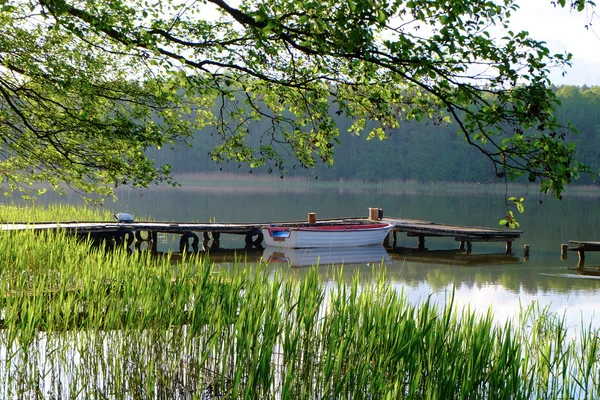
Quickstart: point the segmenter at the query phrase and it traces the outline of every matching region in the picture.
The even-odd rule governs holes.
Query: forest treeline
[[[402,122],[400,127],[389,132],[389,137],[382,141],[377,139],[367,140],[367,134],[356,136],[346,131],[353,121],[338,116],[334,116],[340,129],[339,144],[335,149],[335,161],[332,167],[317,165],[311,169],[296,168],[291,160],[286,167],[287,176],[312,176],[325,180],[351,179],[368,180],[401,179],[420,181],[488,182],[497,180],[490,161],[475,148],[467,144],[463,136],[458,134],[457,124],[435,124],[431,121],[411,122]],[[561,103],[557,108],[556,115],[560,122],[572,124],[578,132],[574,135],[569,135],[567,140],[576,143],[578,159],[595,171],[600,170],[600,87],[559,86],[554,89]],[[195,135],[190,146],[175,146],[172,150],[167,148],[151,152],[157,163],[171,165],[175,174],[201,172],[228,171],[251,172],[249,166],[232,162],[218,164],[211,160],[209,152],[217,143],[217,136],[212,134],[209,128]],[[248,134],[257,140],[266,129],[258,121]],[[268,174],[269,165],[252,170],[253,174]],[[576,183],[588,184],[592,178],[583,174]],[[273,174],[281,175],[281,171],[273,170]]]

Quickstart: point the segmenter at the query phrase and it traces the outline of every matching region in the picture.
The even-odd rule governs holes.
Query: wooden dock
[[[38,231],[51,230],[62,230],[82,236],[89,236],[93,239],[116,245],[149,242],[152,249],[156,251],[157,233],[180,235],[180,250],[183,251],[190,247],[198,251],[201,233],[204,249],[208,241],[213,240],[212,248],[218,248],[221,234],[245,235],[246,248],[262,248],[263,235],[260,229],[274,224],[293,226],[313,226],[321,224],[352,224],[371,223],[375,221],[393,224],[392,232],[383,244],[390,249],[396,248],[397,233],[405,233],[410,237],[418,237],[418,250],[425,250],[425,237],[453,237],[459,244],[459,249],[471,252],[473,242],[506,242],[506,254],[512,253],[512,242],[521,236],[522,231],[496,229],[482,227],[451,225],[429,221],[389,217],[382,218],[381,212],[376,218],[362,218],[358,217],[320,220],[313,223],[314,212],[312,216],[311,222],[303,221],[293,221],[246,223],[208,223],[172,222],[81,222],[77,221],[56,223],[16,223],[0,225],[1,231],[15,231],[29,229]]]
[[[578,252],[579,259],[578,264],[579,268],[583,267],[585,262],[585,252],[588,251],[590,252],[595,251],[600,251],[600,242],[596,241],[586,241],[568,240],[568,246],[566,246],[567,251],[574,251]],[[566,258],[566,254],[564,254],[564,244],[562,248],[561,258]]]
[[[398,232],[405,233],[410,237],[418,237],[418,250],[425,250],[425,237],[453,237],[456,241],[460,243],[460,250],[472,251],[472,242],[505,242],[507,254],[512,252],[512,242],[520,237],[523,232],[514,230],[505,230],[481,227],[452,225],[436,223],[432,221],[428,221],[394,218],[384,218],[380,221],[389,223],[394,226],[392,233],[393,241],[390,247],[395,249],[396,245],[396,236]]]

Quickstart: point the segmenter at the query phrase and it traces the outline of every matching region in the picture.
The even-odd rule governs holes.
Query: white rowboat
[[[265,243],[268,246],[292,248],[316,248],[347,247],[377,245],[381,245],[383,241],[392,228],[392,225],[383,223],[375,223],[371,224],[341,225],[324,225],[299,227],[279,226],[273,226],[262,229]]]

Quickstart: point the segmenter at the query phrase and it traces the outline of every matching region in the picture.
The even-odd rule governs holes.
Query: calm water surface
[[[526,305],[535,300],[564,316],[570,326],[592,323],[600,328],[600,318],[594,318],[595,309],[600,305],[600,267],[600,253],[588,253],[584,272],[573,269],[577,264],[577,253],[570,253],[567,260],[560,260],[560,245],[570,240],[600,240],[600,213],[596,212],[598,198],[589,195],[584,197],[566,196],[561,202],[547,197],[540,206],[537,195],[532,195],[526,201],[526,213],[518,217],[524,234],[513,245],[513,255],[504,255],[504,243],[473,243],[473,254],[456,254],[457,244],[453,238],[426,238],[427,254],[393,254],[386,258],[387,279],[416,303],[430,296],[440,304],[454,288],[456,304],[485,312],[490,306],[499,320],[515,315],[521,304]],[[161,221],[266,222],[286,220],[305,220],[308,212],[317,212],[317,218],[332,218],[367,215],[369,206],[383,208],[385,216],[427,220],[443,223],[491,227],[495,229],[505,213],[504,194],[427,194],[399,190],[392,194],[374,190],[301,189],[297,190],[281,189],[275,185],[270,187],[200,187],[158,188],[145,191],[125,190],[118,192],[119,201],[104,205],[109,209]],[[343,273],[349,277],[358,270],[367,277],[371,274],[374,263],[344,265]],[[243,236],[223,235],[221,248],[244,248]],[[164,238],[158,250],[178,251],[178,238]],[[398,234],[398,246],[417,247],[417,239]],[[531,246],[530,257],[524,258],[523,247],[526,243]],[[60,198],[48,201],[78,202],[77,198]],[[327,278],[332,269],[322,264],[323,277]],[[294,273],[303,274],[307,268],[293,268]],[[266,249],[268,255],[273,255],[273,249]],[[275,252],[275,256],[290,255]],[[295,258],[303,255],[291,254]]]

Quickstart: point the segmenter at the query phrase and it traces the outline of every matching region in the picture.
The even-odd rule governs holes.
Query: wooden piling
[[[312,212],[308,213],[308,223],[313,224],[317,223],[316,222],[316,214],[315,212]]]
[[[423,235],[419,235],[418,238],[418,249],[422,251],[423,250],[425,250],[425,236]]]
[[[157,253],[158,251],[158,235],[157,231],[153,231],[149,233],[151,236],[151,252],[153,253]]]
[[[567,258],[568,244],[561,244],[561,248],[560,259],[562,260],[566,260]]]
[[[507,241],[506,242],[506,248],[505,253],[507,254],[511,254],[512,252],[512,242],[513,241],[509,240]]]
[[[578,268],[582,268],[584,266],[585,262],[585,251],[583,250],[579,250],[578,253],[579,257],[578,264]]]
[[[529,244],[525,244],[524,247],[524,256],[527,257],[529,256],[530,252],[530,246]]]
[[[372,220],[378,220],[379,218],[379,208],[369,208],[369,219]]]

